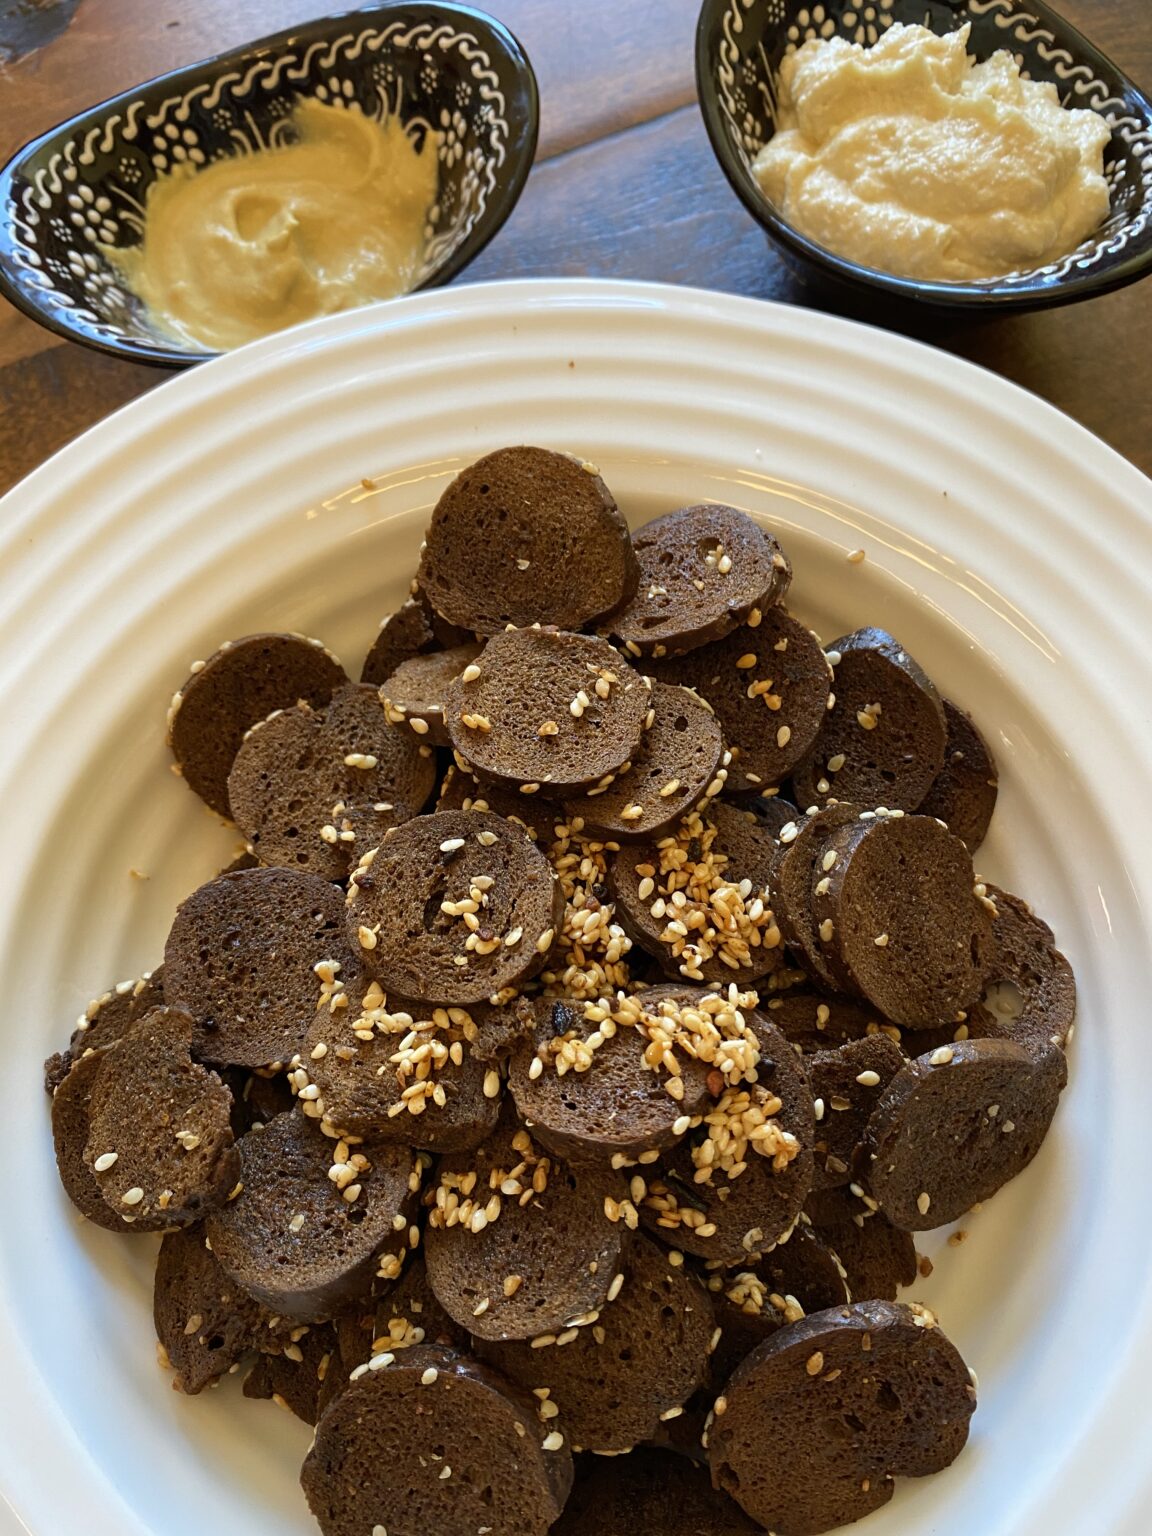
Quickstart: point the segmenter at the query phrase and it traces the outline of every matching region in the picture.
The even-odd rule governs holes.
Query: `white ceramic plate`
[[[1152,1224],[1145,1218],[1152,1035],[1148,1028],[1152,730],[1144,632],[1152,582],[1152,485],[1078,426],[997,378],[905,340],[804,311],[655,286],[551,281],[437,292],[303,328],[189,373],[112,417],[39,470],[0,505],[0,855],[0,977],[4,1002],[3,1214],[0,1235],[0,1497],[0,1531],[38,1536],[302,1536],[313,1529],[296,1481],[309,1432],[271,1405],[243,1402],[235,1379],[198,1399],[182,1399],[154,1364],[149,1278],[157,1241],[86,1230],[57,1187],[39,1065],[92,993],[157,962],[176,901],[229,857],[236,841],[166,769],[164,706],[192,660],[231,634],[282,627],[320,635],[356,669],[383,613],[402,599],[431,506],[452,474],[483,451],[521,440],[574,450],[595,460],[634,522],[691,500],[724,499],[770,520],[795,562],[794,606],[827,638],[867,621],[890,627],[991,738],[1003,773],[1000,806],[979,868],[1037,903],[1075,963],[1082,996],[1071,1087],[1037,1163],[968,1223],[963,1248],[932,1244],[938,1272],[919,1289],[982,1378],[971,1446],[944,1476],[903,1486],[869,1530],[947,1536],[1147,1536],[1152,1459]]]

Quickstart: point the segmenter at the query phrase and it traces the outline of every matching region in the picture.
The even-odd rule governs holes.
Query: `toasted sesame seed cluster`
[[[247,635],[193,664],[168,713],[175,772],[242,835],[244,852],[178,907],[160,966],[95,998],[45,1069],[61,1183],[80,1212],[111,1235],[161,1234],[154,1307],[159,1361],[189,1395],[242,1370],[246,1396],[267,1398],[317,1427],[301,1481],[324,1536],[523,1536],[605,1528],[595,1508],[666,1509],[659,1527],[810,1534],[859,1518],[891,1498],[894,1480],[946,1466],[964,1445],[976,1383],[929,1311],[896,1295],[932,1269],[912,1234],[960,1222],[1036,1156],[1066,1081],[1076,984],[1049,928],[1019,899],[976,875],[972,863],[996,804],[996,767],[979,731],[890,634],[862,628],[825,646],[786,606],[793,569],[773,534],[740,510],[704,503],[666,514],[632,535],[595,465],[542,448],[491,453],[458,476],[435,509],[410,599],[383,624],[356,683],[320,642],[294,634]]]

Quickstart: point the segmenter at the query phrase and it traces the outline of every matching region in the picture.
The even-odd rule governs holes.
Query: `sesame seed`
[[[558,1451],[564,1446],[564,1437],[559,1431],[553,1430],[542,1442],[542,1448],[547,1451]]]
[[[430,729],[427,721],[419,717],[411,717],[408,722],[413,732],[419,735],[426,735]]]
[[[652,877],[646,875],[640,882],[637,893],[639,900],[646,901],[651,896],[655,888],[655,883]]]
[[[820,1374],[823,1369],[824,1363],[824,1357],[821,1351],[815,1351],[808,1359],[806,1363],[806,1370],[808,1375],[814,1377]]]
[[[445,1464],[438,1475],[440,1480],[445,1480],[451,1477],[452,1471],[450,1465]]]
[[[682,1115],[675,1120],[672,1127],[674,1136],[682,1136],[687,1132],[691,1125],[691,1118],[687,1115]]]
[[[538,952],[543,953],[549,949],[553,942],[555,933],[553,928],[547,928],[540,936],[536,944],[536,948]]]
[[[485,1073],[483,1085],[484,1096],[493,1100],[499,1096],[501,1089],[500,1073],[493,1068]]]
[[[889,942],[889,935],[885,932],[876,936],[873,941],[877,947],[886,947]]]
[[[876,719],[874,715],[866,711],[857,711],[856,719],[861,728],[867,730],[872,730],[876,728]]]
[[[737,659],[735,664],[738,669],[745,670],[755,667],[758,659],[756,653],[746,653]]]
[[[465,842],[465,838],[459,837],[445,840],[439,846],[441,852],[448,853],[456,851],[464,846]]]
[[[856,1082],[862,1086],[869,1087],[879,1086],[880,1080],[879,1074],[873,1070],[865,1070],[856,1076]]]
[[[796,822],[792,821],[785,824],[778,835],[778,839],[780,843],[785,844],[791,843],[798,835],[800,829]]]
[[[539,1056],[533,1058],[528,1070],[528,1075],[531,1080],[537,1080],[542,1074],[545,1065]]]
[[[489,847],[496,843],[497,839],[496,834],[489,830],[485,829],[476,834],[476,840],[482,846]]]
[[[783,725],[778,729],[776,739],[778,748],[783,748],[790,741],[792,732],[789,726]]]
[[[108,1152],[97,1157],[93,1164],[94,1172],[101,1173],[107,1171],[115,1164],[118,1159],[118,1153],[114,1152]]]
[[[858,564],[864,561],[865,557],[865,550],[860,547],[849,552],[846,557],[849,563]]]
[[[434,1367],[429,1366],[422,1374],[421,1379],[421,1385],[431,1385],[435,1383],[438,1378],[438,1370]]]
[[[726,1411],[728,1406],[726,1397],[722,1395],[715,1400],[712,1412],[717,1417],[723,1416]]]
[[[825,1108],[824,1102],[822,1098],[815,1098],[814,1101],[815,1120],[818,1122],[823,1119]]]
[[[620,819],[627,821],[632,821],[640,819],[644,813],[643,806],[637,803],[632,803],[624,808],[620,813]]]
[[[931,1197],[927,1192],[923,1192],[918,1196],[917,1203],[918,1212],[922,1215],[926,1215],[931,1205]]]
[[[526,795],[538,792],[540,788],[540,782],[533,782],[520,785],[519,792]]]
[[[618,1297],[623,1286],[625,1277],[622,1273],[618,1273],[614,1278],[607,1292],[607,1299],[609,1302],[614,1301]]]
[[[374,929],[363,924],[358,927],[358,940],[361,948],[371,951],[377,947],[378,936]]]
[[[721,575],[725,575],[730,573],[732,569],[732,562],[729,555],[725,554],[720,557],[717,563],[717,569]]]
[[[367,754],[354,752],[345,755],[344,762],[345,766],[366,770],[372,769],[378,766],[378,758],[373,754]]]
[[[758,628],[762,621],[762,615],[761,611],[758,607],[754,607],[750,612],[745,622],[748,628]]]
[[[1011,1134],[1015,1129],[1015,1125],[1013,1121],[1007,1118],[1002,1124],[1002,1134]]]
[[[144,1198],[144,1192],[142,1188],[135,1186],[127,1191],[121,1198],[121,1203],[128,1206],[134,1206],[140,1203]]]
[[[834,931],[834,925],[831,919],[825,919],[819,926],[819,936],[822,942],[827,943],[831,941]]]
[[[466,666],[461,675],[461,681],[465,683],[471,682],[477,680],[481,675],[481,668],[474,662]]]
[[[559,734],[559,725],[553,720],[550,719],[543,722],[538,728],[537,736],[544,737],[552,737]]]
[[[482,1316],[488,1310],[490,1303],[489,1298],[485,1297],[473,1308],[473,1316]]]
[[[680,786],[680,779],[675,777],[661,787],[658,794],[663,798],[667,798],[676,792]]]
[[[826,872],[830,871],[835,866],[838,856],[836,850],[829,850],[825,852],[822,861],[822,869]]]
[[[489,717],[476,713],[462,712],[460,718],[466,728],[480,731],[486,733],[493,729]]]
[[[523,1282],[523,1277],[517,1274],[511,1274],[505,1277],[503,1284],[503,1293],[506,1298],[510,1298],[515,1295],[520,1288]]]

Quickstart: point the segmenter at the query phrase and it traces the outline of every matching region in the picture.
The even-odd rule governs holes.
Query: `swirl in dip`
[[[429,132],[419,150],[396,117],[381,124],[358,110],[301,99],[291,116],[296,141],[220,160],[200,170],[183,164],[155,180],[149,190],[141,245],[105,251],[162,330],[183,341],[222,351],[311,318],[364,305],[411,289],[425,248],[425,224],[438,189],[435,134]]]
[[[777,131],[754,161],[753,171],[766,195],[797,231],[830,250],[868,267],[922,280],[958,282],[992,278],[1043,265],[1075,249],[1108,216],[1109,195],[1103,172],[1103,151],[1112,130],[1096,112],[1062,108],[1054,85],[1022,79],[1016,61],[1004,50],[980,64],[967,57],[968,25],[942,37],[918,25],[894,24],[870,50],[840,38],[809,41],[783,61],[779,73]]]

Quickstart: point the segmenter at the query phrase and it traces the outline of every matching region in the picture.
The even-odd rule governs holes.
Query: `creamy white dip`
[[[1098,113],[1062,108],[1054,85],[1022,79],[1013,56],[1001,50],[981,64],[967,57],[968,25],[942,38],[919,25],[894,24],[870,50],[840,38],[810,41],[784,60],[778,76],[778,130],[757,156],[753,170],[766,195],[797,230],[830,250],[869,267],[924,280],[961,281],[995,277],[1044,264],[1072,250],[1106,218],[1110,207],[1102,157],[1111,129]]]

